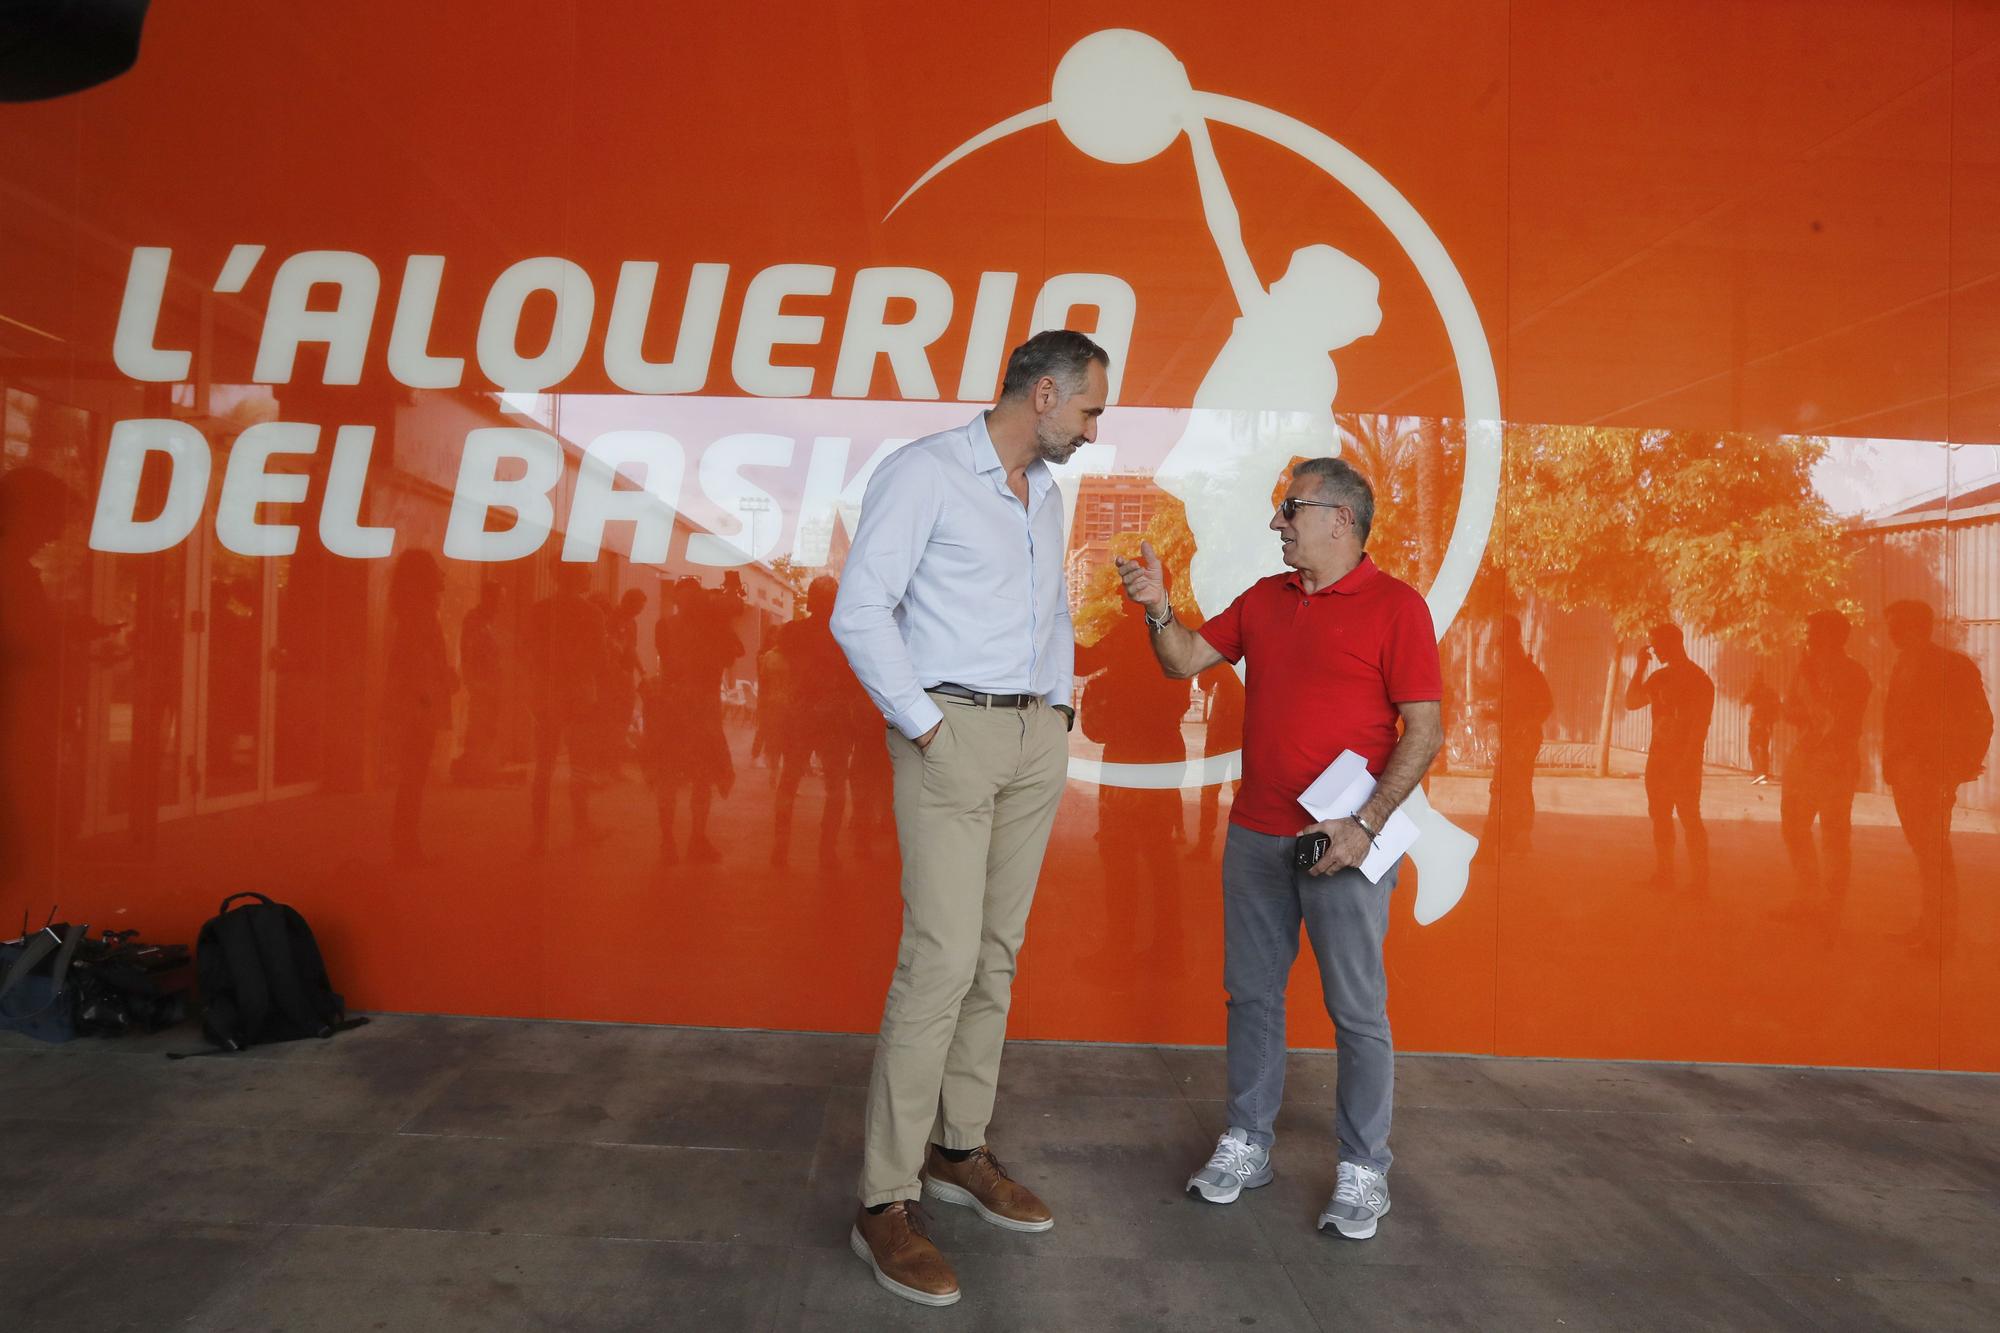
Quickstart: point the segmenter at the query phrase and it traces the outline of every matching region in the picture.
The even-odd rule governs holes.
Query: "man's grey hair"
[[[1358,470],[1344,460],[1333,457],[1316,457],[1301,461],[1293,469],[1292,477],[1311,477],[1317,481],[1317,497],[1347,506],[1352,512],[1359,538],[1364,548],[1372,526],[1374,500],[1371,485]]]
[[[1035,335],[1011,352],[1007,363],[1001,394],[1002,400],[1028,394],[1044,376],[1053,378],[1065,397],[1079,392],[1087,382],[1089,364],[1095,360],[1109,372],[1110,358],[1107,352],[1086,335],[1072,330],[1049,330]]]

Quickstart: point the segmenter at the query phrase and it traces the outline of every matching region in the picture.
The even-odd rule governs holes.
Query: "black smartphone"
[[[1309,869],[1316,865],[1325,854],[1330,844],[1330,836],[1324,832],[1317,832],[1299,836],[1295,842],[1295,865],[1301,869]]]

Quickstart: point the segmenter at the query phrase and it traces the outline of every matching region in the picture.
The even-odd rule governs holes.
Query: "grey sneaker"
[[[1378,1219],[1388,1213],[1390,1205],[1386,1174],[1364,1165],[1343,1161],[1339,1165],[1338,1184],[1317,1224],[1322,1231],[1331,1223],[1342,1236],[1353,1239],[1368,1239],[1376,1233]]]
[[[1188,1180],[1186,1188],[1210,1203],[1225,1204],[1234,1202],[1245,1188],[1255,1188],[1267,1184],[1274,1178],[1269,1149],[1251,1144],[1245,1131],[1231,1127],[1219,1140],[1209,1161]]]

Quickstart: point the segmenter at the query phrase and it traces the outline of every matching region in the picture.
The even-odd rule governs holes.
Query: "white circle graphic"
[[[948,167],[1004,137],[1053,120],[1077,149],[1108,164],[1130,164],[1155,156],[1185,134],[1206,141],[1206,123],[1227,125],[1261,137],[1317,167],[1354,195],[1388,230],[1418,273],[1444,324],[1460,381],[1466,442],[1465,471],[1456,519],[1436,577],[1425,596],[1440,639],[1464,603],[1488,544],[1499,491],[1502,429],[1497,377],[1479,314],[1462,277],[1438,237],[1413,206],[1381,173],[1334,139],[1291,116],[1243,99],[1194,90],[1183,66],[1164,45],[1146,34],[1116,29],[1094,33],[1069,48],[1055,71],[1050,103],[1013,115],[965,141],[928,169],[890,210],[890,215]],[[1241,751],[1170,763],[1111,763],[1071,756],[1069,771],[1073,779],[1132,788],[1196,788],[1240,777]]]

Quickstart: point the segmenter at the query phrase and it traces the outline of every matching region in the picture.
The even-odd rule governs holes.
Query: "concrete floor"
[[[48,1048],[0,1037],[0,1325],[12,1330],[941,1329],[1990,1329],[2000,1325],[2000,1077],[1409,1057],[1400,1059],[1393,1211],[1369,1243],[1316,1235],[1311,1223],[1333,1180],[1331,1054],[1295,1055],[1273,1184],[1224,1209],[1185,1198],[1180,1187],[1223,1126],[1221,1056],[1216,1050],[1017,1044],[1009,1049],[992,1141],[1004,1161],[1053,1205],[1058,1228],[1038,1238],[996,1231],[962,1210],[934,1206],[935,1237],[957,1265],[966,1296],[954,1309],[927,1312],[882,1293],[846,1247],[870,1038],[383,1015],[339,1039],[175,1063],[159,1052],[199,1046],[191,1035]]]

